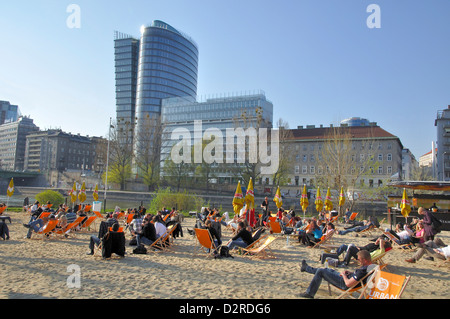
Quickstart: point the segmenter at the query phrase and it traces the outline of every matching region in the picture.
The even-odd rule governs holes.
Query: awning
[[[417,190],[439,191],[450,191],[450,182],[428,181],[394,181],[387,184],[389,186],[397,187],[402,188],[407,188]]]

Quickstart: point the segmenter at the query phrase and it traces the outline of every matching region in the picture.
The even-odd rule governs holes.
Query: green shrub
[[[35,196],[35,199],[41,203],[41,205],[43,205],[49,201],[52,205],[53,203],[53,208],[55,208],[56,209],[59,205],[64,203],[64,198],[62,194],[58,192],[50,190],[46,190],[46,191],[40,193]]]
[[[170,211],[174,206],[180,211],[187,212],[195,210],[200,210],[204,204],[204,200],[200,197],[196,195],[188,193],[187,191],[181,192],[172,192],[170,188],[162,189],[157,191],[156,195],[150,203],[149,212],[154,213],[160,210],[164,207]]]

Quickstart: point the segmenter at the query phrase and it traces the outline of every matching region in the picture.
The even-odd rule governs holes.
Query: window
[[[388,154],[387,155],[387,161],[392,161],[392,154],[390,153]]]
[[[381,161],[383,160],[383,154],[379,154],[378,156],[378,160]]]
[[[381,166],[379,167],[378,168],[378,174],[383,174],[383,167]]]
[[[360,154],[360,162],[363,162],[364,160],[364,154]]]
[[[308,158],[308,156],[307,155],[303,155],[303,162],[307,162]]]
[[[299,174],[299,170],[300,172],[299,167],[299,166],[295,166],[295,174]]]
[[[315,166],[310,166],[310,174],[315,174]]]
[[[392,167],[390,166],[387,167],[387,172],[388,174],[392,174]]]
[[[302,174],[307,174],[308,171],[307,166],[302,166]]]

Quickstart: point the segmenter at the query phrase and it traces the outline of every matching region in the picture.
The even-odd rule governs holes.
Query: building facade
[[[21,117],[16,121],[0,125],[0,169],[11,171],[20,171],[24,170],[26,138],[26,136],[31,133],[40,130],[33,122],[33,120],[27,117]]]
[[[234,145],[228,146],[226,142],[227,129],[234,129],[240,127],[244,129],[251,127],[272,128],[273,118],[273,104],[266,97],[264,92],[260,91],[244,95],[231,95],[219,97],[208,98],[204,101],[200,102],[194,102],[189,99],[179,98],[164,99],[162,102],[162,123],[164,130],[162,141],[161,158],[162,164],[169,157],[173,146],[179,141],[177,136],[172,140],[172,132],[177,129],[185,130],[188,134],[190,138],[190,145],[194,145],[199,142],[199,138],[202,139],[206,130],[216,130],[221,133],[223,140],[223,150],[226,151],[227,147],[234,147]],[[219,163],[212,163],[216,178],[219,182],[226,181],[232,182],[233,172],[229,168],[219,165]],[[237,155],[235,151],[234,158],[237,163]]]
[[[307,185],[314,188],[323,183],[329,187],[339,187],[343,185],[330,185],[332,184],[343,184],[345,178],[345,183],[357,187],[381,187],[392,178],[401,178],[402,172],[402,151],[403,147],[398,137],[393,135],[371,122],[370,126],[364,126],[316,127],[310,125],[291,130],[289,135],[284,143],[285,155],[292,156],[292,167],[287,177],[288,185],[295,186]],[[341,156],[340,163],[335,159]],[[330,180],[330,176],[335,179]]]
[[[437,112],[437,116],[435,121],[435,125],[437,129],[437,148],[436,161],[437,159],[436,172],[437,180],[442,181],[450,181],[450,104],[448,108]]]
[[[106,140],[102,138],[77,135],[63,132],[60,130],[48,130],[31,133],[26,138],[25,165],[25,171],[45,173],[43,172],[56,171],[61,172],[69,170],[78,171],[82,173],[102,173],[106,168]]]
[[[137,76],[138,68],[139,46],[139,40],[127,35],[115,31],[115,39],[114,43],[115,49],[115,74],[116,96],[116,119],[118,124],[127,122],[134,124],[136,105],[136,98]]]
[[[116,72],[116,92],[117,126],[131,124],[132,128],[134,153],[137,154],[137,150],[143,147],[142,143],[151,143],[143,137],[148,135],[142,133],[148,129],[148,118],[158,120],[161,114],[161,102],[163,98],[180,97],[190,97],[194,102],[197,92],[198,60],[198,48],[196,43],[188,36],[166,23],[155,19],[151,26],[141,27],[141,36],[139,40],[116,32],[115,48]]]
[[[0,125],[3,124],[7,123],[16,122],[21,116],[21,114],[18,106],[10,104],[10,102],[6,101],[0,101]]]

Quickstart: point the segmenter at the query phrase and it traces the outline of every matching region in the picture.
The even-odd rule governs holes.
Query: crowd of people
[[[423,258],[430,260],[444,260],[450,258],[450,246],[437,236],[439,232],[439,222],[429,210],[419,207],[419,218],[413,218],[410,223],[397,223],[394,229],[383,229],[380,234],[367,239],[367,244],[359,245],[350,241],[337,246],[334,251],[318,251],[319,263],[328,265],[322,268],[311,267],[306,260],[301,261],[300,270],[314,275],[308,288],[299,296],[313,299],[323,279],[342,290],[352,286],[367,274],[367,267],[396,245],[407,250],[412,254],[405,261],[414,264]],[[276,213],[272,213],[267,196],[260,206],[262,212],[249,219],[250,210],[246,206],[231,218],[227,212],[221,213],[218,209],[205,207],[196,215],[195,228],[207,228],[216,247],[227,247],[229,251],[244,249],[258,241],[264,232],[272,233],[271,222],[279,223],[282,233],[296,236],[300,247],[312,247],[334,233],[343,236],[353,233],[357,234],[371,227],[381,227],[375,217],[364,221],[351,221],[347,210],[343,221],[349,224],[338,231],[328,214],[321,213],[311,218],[301,218],[292,210],[277,209]],[[163,208],[154,214],[147,212],[145,207],[131,208],[123,210],[116,206],[115,210],[106,214],[98,233],[90,236],[87,255],[93,255],[95,249],[99,247],[109,232],[118,233],[122,225],[129,239],[129,244],[140,248],[150,246],[167,233],[168,227],[175,227],[172,237],[183,237],[182,216],[174,207],[170,210]],[[29,220],[22,225],[29,230],[25,238],[30,239],[33,233],[40,233],[51,220],[58,220],[55,230],[63,230],[78,218],[83,217],[78,225],[65,233],[66,238],[72,232],[80,231],[89,216],[93,215],[90,205],[76,205],[69,207],[63,204],[55,208],[49,202],[42,205],[37,201],[25,208],[29,213]],[[346,270],[340,272],[328,266],[347,269],[355,260],[361,264],[352,273]],[[222,227],[230,231],[225,241]],[[157,245],[154,249],[160,249]]]

